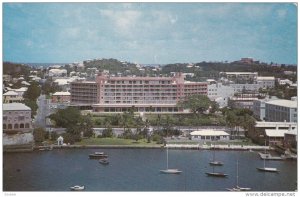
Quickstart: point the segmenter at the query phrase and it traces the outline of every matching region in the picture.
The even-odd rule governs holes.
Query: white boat
[[[169,169],[168,158],[168,146],[167,149],[167,169],[163,170],[160,170],[161,173],[168,174],[179,174],[183,171],[181,171],[177,169]]]
[[[239,173],[238,162],[238,158],[237,160],[237,167],[236,172],[237,170],[236,181],[236,187],[231,188],[227,188],[228,191],[249,191],[252,189],[250,188],[244,187],[240,187],[239,184]]]
[[[210,165],[219,166],[225,165],[224,164],[224,163],[220,161],[216,161],[215,158],[215,144],[214,142],[213,153],[213,161],[209,162]]]
[[[263,167],[260,167],[262,168],[257,167],[257,170],[264,172],[278,172],[280,171],[276,169],[278,168],[273,168],[267,167],[265,166],[265,162],[266,158],[263,158]],[[265,153],[263,154],[267,155],[266,150],[265,148]],[[266,145],[266,139],[265,141],[265,147]]]
[[[73,191],[81,191],[85,189],[85,186],[82,186],[76,185],[72,187],[69,188]]]
[[[260,153],[259,151],[258,155],[259,154],[261,159],[270,160],[282,160],[285,158],[278,156],[279,157],[273,156],[269,153]]]

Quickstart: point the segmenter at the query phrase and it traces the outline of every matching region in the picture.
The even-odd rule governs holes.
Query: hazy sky
[[[297,7],[291,3],[165,3],[3,3],[3,61],[38,63],[61,63],[76,62],[88,59],[101,58],[115,58],[121,60],[139,63],[162,63],[214,61],[230,61],[237,60],[243,57],[252,57],[260,61],[293,64],[297,64]]]

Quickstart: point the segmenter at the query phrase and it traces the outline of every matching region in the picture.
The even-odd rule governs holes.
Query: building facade
[[[297,100],[287,100],[279,99],[277,100],[269,101],[265,103],[266,116],[266,120],[268,121],[275,122],[297,122]]]
[[[71,96],[70,92],[54,92],[56,93],[52,94],[51,101],[52,99],[52,103],[69,103],[70,101]]]
[[[3,131],[7,133],[8,133],[13,130],[17,131],[26,132],[27,132],[31,131],[32,127],[31,110],[29,107],[21,103],[11,103],[7,104],[3,104]]]
[[[275,85],[275,77],[269,76],[271,77],[267,76],[258,76],[257,79],[257,84],[258,84],[260,88],[273,88]]]
[[[178,112],[177,102],[187,96],[198,94],[207,95],[207,83],[203,82],[193,82],[185,81],[184,77],[181,73],[177,73],[174,77],[114,77],[100,73],[96,78],[96,82],[88,82],[71,83],[71,103],[92,103],[93,111],[98,112],[120,112],[127,111],[130,109],[140,112]],[[90,87],[86,87],[88,83]]]
[[[3,94],[3,102],[5,103],[9,103],[20,102],[25,99],[16,92],[14,91],[9,91]]]

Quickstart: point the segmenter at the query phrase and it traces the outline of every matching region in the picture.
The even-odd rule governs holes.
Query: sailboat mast
[[[238,166],[238,158],[237,161],[237,170],[236,183],[237,188],[238,186],[238,179],[239,175]]]
[[[167,169],[169,169],[168,166],[168,146],[167,149]]]
[[[265,155],[266,157],[266,138],[265,140]],[[264,159],[263,158],[264,162],[264,167],[265,169],[265,156]]]

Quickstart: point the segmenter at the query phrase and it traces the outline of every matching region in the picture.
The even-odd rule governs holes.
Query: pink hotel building
[[[101,74],[96,77],[96,81],[93,82],[89,81],[76,81],[71,83],[71,105],[80,106],[92,106],[94,112],[121,112],[126,111],[132,108],[139,112],[179,112],[183,110],[178,108],[176,105],[179,100],[183,99],[187,96],[197,94],[207,95],[207,82],[195,82],[185,81],[182,73],[178,73],[173,77],[112,77],[108,75]]]

